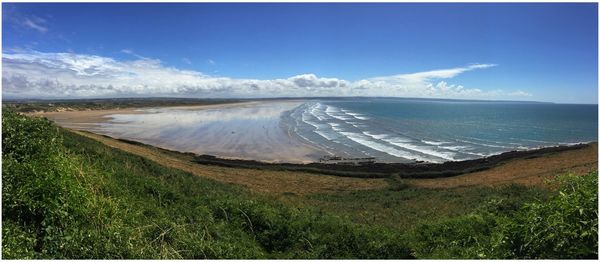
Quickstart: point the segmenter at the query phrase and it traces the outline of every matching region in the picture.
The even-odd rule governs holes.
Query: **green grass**
[[[291,208],[263,197],[254,195],[241,188],[197,177],[178,170],[166,168],[146,159],[107,147],[97,142],[72,133],[61,131],[46,120],[27,118],[8,111],[3,114],[3,204],[3,258],[376,258],[403,258],[412,256],[402,234],[382,227],[360,225],[337,217],[306,209]]]
[[[557,192],[544,201],[536,201],[526,204],[511,212],[506,209],[502,198],[488,202],[475,212],[435,223],[421,225],[412,234],[412,246],[415,256],[425,258],[497,258],[546,259],[576,258],[581,259],[598,259],[598,177],[597,172],[583,176],[563,176],[556,181],[560,186]]]
[[[331,194],[321,194],[310,196],[307,203],[349,218],[355,222],[363,224],[377,224],[404,231],[411,230],[420,224],[435,222],[449,218],[467,214],[481,208],[482,203],[498,200],[502,201],[503,207],[508,213],[516,210],[525,203],[537,200],[545,200],[549,194],[547,190],[536,187],[528,187],[517,185],[510,185],[491,187],[472,187],[453,189],[431,189],[412,187],[406,185],[399,191],[397,185],[393,185],[387,190],[377,190],[355,191]]]
[[[71,110],[97,110],[127,108],[148,107],[177,106],[184,106],[207,105],[240,102],[250,100],[236,99],[204,99],[182,98],[107,98],[103,99],[73,99],[51,100],[29,100],[7,101],[3,101],[3,108],[20,112],[29,112],[44,111],[49,112],[68,109]]]
[[[201,178],[179,170],[164,167],[144,158],[108,147],[98,142],[58,128],[47,120],[26,117],[5,109],[2,116],[2,198],[2,258],[16,258],[411,258],[597,258],[597,173],[576,177],[567,176],[558,181],[559,189],[551,192],[519,186],[441,190],[413,188],[401,181],[391,181],[393,187],[383,190],[314,195],[307,198],[296,196],[283,196],[305,204],[295,204],[272,196],[256,195],[240,187]]]

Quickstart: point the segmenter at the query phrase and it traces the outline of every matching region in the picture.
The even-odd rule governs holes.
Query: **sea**
[[[312,100],[282,114],[281,126],[291,134],[302,141],[336,156],[354,158],[373,158],[379,162],[407,162],[422,161],[439,163],[449,161],[459,161],[480,158],[517,150],[523,150],[598,141],[598,105],[540,103],[536,102],[504,102],[416,99],[384,98],[354,98],[352,99]]]

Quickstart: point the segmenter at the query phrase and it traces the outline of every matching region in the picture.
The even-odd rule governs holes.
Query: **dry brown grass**
[[[299,195],[305,195],[317,193],[328,193],[345,191],[383,189],[389,186],[385,179],[352,178],[313,174],[304,172],[259,170],[202,165],[192,162],[190,157],[178,156],[150,146],[136,145],[92,133],[71,130],[76,133],[96,140],[114,148],[145,157],[163,165],[186,171],[196,175],[228,183],[242,185],[255,192],[268,193],[293,193]],[[514,183],[537,186],[544,185],[545,180],[559,174],[569,173],[584,174],[598,169],[598,148],[596,142],[585,148],[555,153],[531,159],[517,159],[488,170],[453,177],[430,179],[407,179],[407,182],[414,186],[426,188],[457,188],[471,186],[487,186]]]
[[[410,180],[411,184],[416,186],[430,188],[452,188],[468,186],[486,186],[513,183],[534,186],[544,185],[546,180],[560,174],[570,173],[577,174],[585,174],[598,169],[598,144],[593,142],[590,146],[580,149],[565,151],[529,159],[517,159],[488,170],[453,177],[432,179],[416,179]]]
[[[253,191],[271,193],[293,193],[299,195],[303,195],[317,193],[356,190],[361,190],[378,189],[387,187],[387,182],[383,179],[368,179],[339,177],[313,174],[301,172],[258,170],[235,168],[231,168],[197,164],[192,162],[184,157],[178,157],[148,146],[136,145],[131,144],[92,133],[72,130],[72,132],[94,139],[107,145],[124,151],[145,157],[162,165],[182,170],[200,176],[228,183],[242,185]]]

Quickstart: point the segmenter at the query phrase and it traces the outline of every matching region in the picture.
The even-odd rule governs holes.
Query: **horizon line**
[[[598,105],[598,103],[576,103],[525,100],[505,100],[497,99],[493,100],[477,99],[445,98],[408,97],[390,96],[301,96],[297,97],[293,96],[263,97],[196,97],[192,98],[188,97],[166,96],[130,96],[126,97],[81,97],[47,98],[8,98],[2,97],[2,102],[17,102],[30,100],[31,101],[55,101],[100,100],[116,100],[139,99],[169,99],[192,100],[273,100],[282,99],[286,100],[299,99],[315,100],[316,99],[337,99],[360,98],[394,99],[417,100],[458,101],[469,102],[500,102],[523,103],[557,104],[593,105]]]

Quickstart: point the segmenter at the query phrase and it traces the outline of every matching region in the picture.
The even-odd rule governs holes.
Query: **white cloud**
[[[403,74],[391,76],[372,78],[371,80],[397,81],[420,82],[427,81],[432,79],[441,78],[452,78],[462,73],[476,69],[482,69],[497,66],[494,64],[475,64],[466,67],[462,67],[449,69],[435,70],[415,73],[407,74]]]
[[[36,31],[40,33],[45,33],[49,31],[48,26],[48,21],[41,17],[29,14],[23,13],[17,7],[17,5],[3,5],[2,20],[3,26],[10,27],[20,31],[25,30],[32,30]]]
[[[335,78],[320,78],[313,74],[302,74],[304,75],[299,75],[288,78],[288,80],[298,87],[303,88],[311,89],[312,88],[327,88],[346,87],[349,82]]]
[[[508,94],[509,96],[524,97],[531,97],[532,95],[531,93],[525,92],[521,90],[518,90],[514,92]]]
[[[211,65],[215,65],[216,63],[214,60],[210,59],[209,60],[208,58],[207,63]]]
[[[28,28],[33,29],[39,31],[37,32],[46,33],[48,30],[49,29],[45,26],[44,25],[46,21],[44,19],[33,16],[29,18],[24,18],[24,20],[22,22],[23,25]]]
[[[180,59],[183,60],[181,61],[189,65],[193,64],[192,63],[190,59],[183,57],[185,58]]]
[[[122,49],[121,52],[135,57],[139,59],[149,59],[149,58],[142,56],[136,53],[132,50],[128,49]]]
[[[135,56],[134,60],[119,61],[112,58],[92,55],[68,53],[47,53],[32,51],[7,53],[3,54],[2,83],[4,95],[12,97],[106,97],[151,96],[220,97],[264,97],[339,96],[386,96],[409,97],[462,98],[496,99],[509,96],[522,96],[527,93],[519,90],[509,94],[499,90],[485,91],[475,88],[471,88],[436,80],[448,79],[468,71],[496,66],[489,64],[478,64],[456,68],[372,78],[354,81],[332,78],[319,77],[313,74],[304,74],[285,78],[268,80],[248,79],[237,79],[207,75],[197,71],[179,69],[166,66],[159,60],[143,57],[126,48],[121,52]]]

